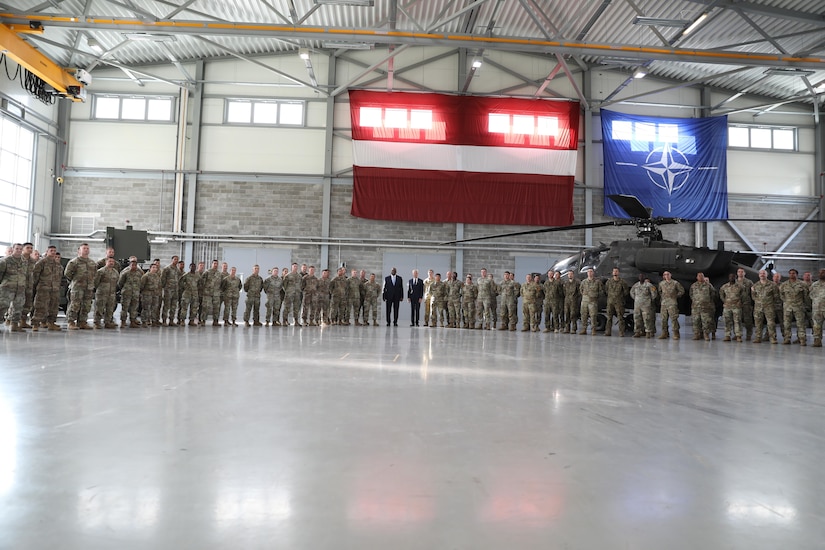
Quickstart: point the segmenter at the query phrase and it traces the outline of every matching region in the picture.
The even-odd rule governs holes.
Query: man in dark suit
[[[420,306],[423,300],[424,286],[423,280],[419,278],[419,273],[417,269],[412,270],[412,278],[408,281],[407,298],[411,305],[411,326],[419,326],[420,310]]]
[[[403,282],[399,276],[397,276],[396,268],[393,267],[390,275],[385,278],[384,289],[383,288],[382,298],[386,303],[386,312],[387,326],[390,326],[390,315],[392,309],[393,315],[393,325],[397,326],[399,306],[404,297],[404,289]]]

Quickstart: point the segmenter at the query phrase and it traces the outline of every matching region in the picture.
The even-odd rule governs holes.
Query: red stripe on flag
[[[550,226],[570,225],[573,221],[572,199],[574,182],[572,176],[551,176],[520,174],[406,170],[364,167],[355,167],[352,213],[356,217],[385,220],[406,221]]]

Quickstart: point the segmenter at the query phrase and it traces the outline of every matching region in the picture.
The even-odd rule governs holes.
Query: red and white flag
[[[387,220],[549,226],[570,225],[573,221],[572,197],[577,157],[580,106],[577,102],[504,98],[490,98],[394,92],[350,91],[354,179],[352,215],[363,218]]]

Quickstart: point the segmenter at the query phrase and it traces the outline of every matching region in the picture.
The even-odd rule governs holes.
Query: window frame
[[[774,125],[746,124],[728,124],[728,148],[736,150],[751,151],[792,152],[799,152],[799,136],[798,127]],[[731,129],[746,129],[748,132],[748,145],[732,145],[730,141]],[[753,131],[764,131],[766,130],[770,131],[770,147],[753,146]],[[793,143],[791,148],[781,148],[776,146],[776,132],[792,132]]]
[[[91,111],[90,115],[92,120],[102,122],[116,122],[137,123],[160,124],[175,124],[177,121],[177,97],[173,95],[159,94],[127,94],[105,93],[100,93],[96,94],[92,94]],[[170,119],[150,119],[149,114],[150,110],[149,105],[152,100],[166,100],[170,101]],[[101,117],[97,115],[97,107],[99,100],[104,99],[118,99],[118,114],[117,118]],[[124,100],[142,99],[144,103],[144,110],[142,118],[124,118],[123,113]]]
[[[226,125],[235,126],[270,127],[287,128],[305,128],[307,125],[307,101],[298,99],[283,99],[236,97],[224,98],[224,104],[222,124]],[[276,122],[255,122],[255,108],[256,104],[277,105]],[[301,105],[301,122],[297,124],[281,122],[281,105]],[[242,103],[250,105],[248,121],[229,120],[229,112],[233,103]]]
[[[37,133],[14,118],[0,112],[0,124],[4,127],[8,124],[15,126],[18,133],[18,138],[14,140],[15,150],[4,148],[5,139],[0,139],[0,150],[5,156],[14,158],[14,177],[10,180],[6,178],[2,180],[4,188],[8,187],[12,192],[10,197],[7,191],[0,198],[0,210],[9,221],[19,219],[18,223],[13,223],[7,227],[3,227],[0,236],[0,242],[22,242],[28,239],[31,226],[32,206],[35,189],[35,175],[37,163]],[[27,150],[23,153],[19,146],[25,142],[19,138],[19,131],[25,131],[31,134]],[[19,165],[20,158],[28,164],[28,173],[26,178],[20,178]],[[21,198],[17,196],[19,188],[27,193],[25,205],[21,204]],[[26,235],[15,235],[16,230],[23,231]],[[6,235],[7,230],[12,232]]]

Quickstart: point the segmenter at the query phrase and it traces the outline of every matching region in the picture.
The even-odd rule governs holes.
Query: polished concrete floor
[[[682,341],[380,326],[309,328],[177,328],[2,334],[0,341],[0,549],[534,549],[813,549],[825,546],[825,369],[821,348]]]

